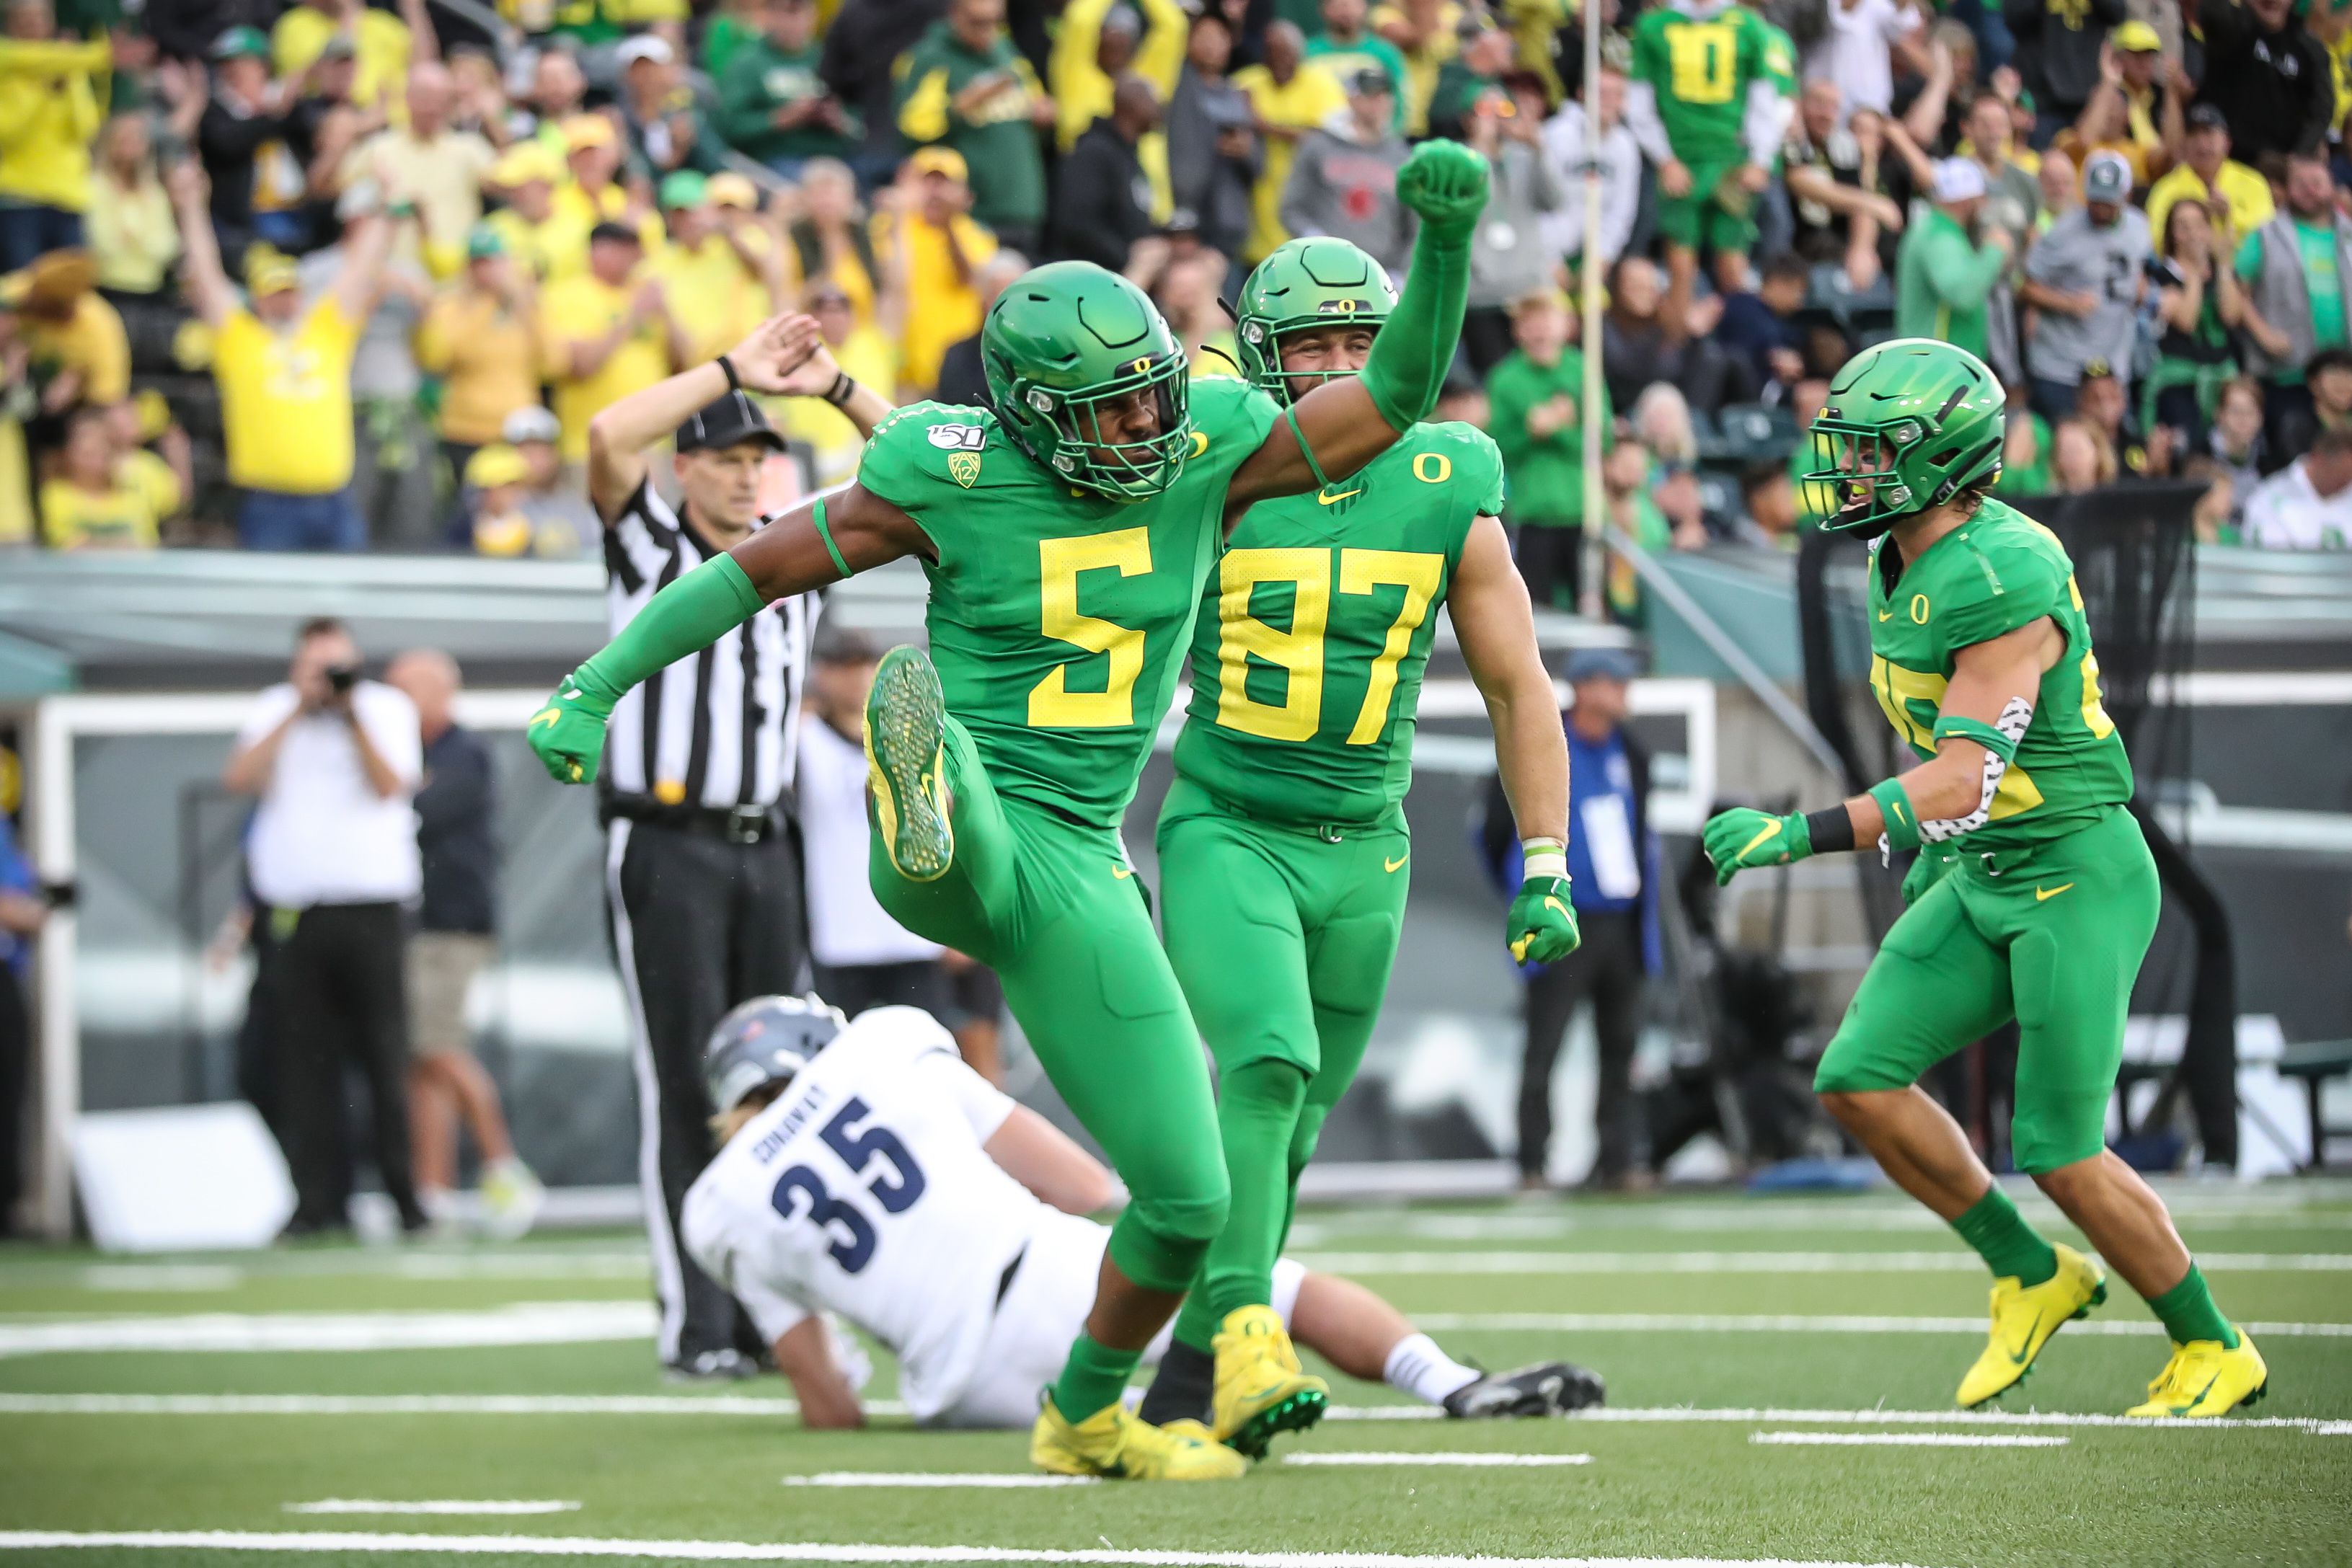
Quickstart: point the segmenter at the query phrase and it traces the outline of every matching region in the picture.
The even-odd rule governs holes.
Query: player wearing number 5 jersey
[[[1275,1434],[1313,1424],[1328,1397],[1323,1380],[1304,1375],[1273,1306],[1273,1273],[1303,1171],[1325,1118],[1354,1075],[1376,1022],[1400,936],[1412,854],[1401,802],[1409,784],[1415,708],[1440,605],[1450,602],[1464,655],[1493,713],[1500,764],[1535,873],[1510,913],[1506,936],[1517,953],[1549,963],[1578,940],[1564,867],[1569,764],[1552,687],[1536,644],[1528,598],[1501,526],[1505,476],[1494,442],[1471,425],[1423,423],[1344,482],[1251,507],[1204,584],[1190,655],[1192,698],[1158,831],[1166,947],[1179,982],[1219,1065],[1218,1113],[1233,1207],[1184,1307],[1144,1414],[1153,1420],[1208,1415],[1219,1438],[1255,1457]],[[1396,290],[1380,264],[1352,243],[1322,236],[1291,241],[1260,263],[1242,289],[1236,332],[1242,368],[1281,405],[1357,373],[1389,330]]]
[[[1920,852],[1904,884],[1907,908],[1889,931],[1818,1068],[1816,1091],[1895,1182],[1955,1227],[1995,1275],[1990,1343],[1958,1388],[1960,1405],[1980,1406],[2021,1381],[2053,1333],[2105,1299],[2100,1264],[2039,1236],[1996,1185],[1954,1122],[1916,1082],[1935,1063],[2013,1018],[2021,1030],[2012,1128],[2013,1157],[2156,1312],[2175,1350],[2133,1416],[2217,1416],[2263,1394],[2267,1372],[2256,1347],[2221,1315],[2158,1197],[2103,1142],[2131,990],[2158,917],[2158,872],[2127,804],[2134,784],[2123,741],[2102,706],[2090,630],[2066,552],[2049,530],[1983,493],[2001,465],[2005,397],[1991,371],[1963,349],[1917,338],[1868,349],[1842,370],[1812,429],[1815,465],[1804,479],[1835,486],[1843,507],[1824,526],[1872,538],[1868,601],[1874,687],[1888,719],[1923,763],[1827,811],[1780,817],[1738,808],[1710,820],[1702,840],[1722,882],[1742,869],[1868,843]]]
[[[838,1341],[824,1316],[837,1315],[886,1345],[898,1361],[900,1397],[919,1422],[949,1427],[1024,1428],[1034,1419],[1037,1389],[1055,1374],[1087,1314],[1110,1230],[1082,1216],[1113,1203],[1117,1186],[1101,1166],[1044,1119],[999,1092],[960,1060],[952,1038],[927,1013],[904,1006],[872,1009],[851,1022],[816,998],[772,996],[740,1005],[712,1031],[705,1063],[720,1151],[685,1200],[684,1235],[698,1261],[750,1308],[798,1397],[804,1425],[833,1428],[862,1425],[856,1351]],[[1598,1376],[1560,1361],[1488,1376],[1454,1361],[1370,1291],[1285,1260],[1276,1268],[1279,1318],[1343,1371],[1389,1384],[1462,1418],[1552,1415],[1600,1398]]]
[[[1052,264],[1016,279],[992,305],[981,335],[992,410],[916,405],[879,423],[851,486],[794,510],[657,595],[627,631],[565,683],[530,731],[534,747],[560,779],[591,774],[616,693],[750,616],[768,601],[912,554],[929,577],[931,656],[903,647],[883,660],[867,708],[877,896],[904,925],[992,965],[1046,1073],[1125,1180],[1134,1200],[1114,1228],[1095,1305],[1033,1432],[1032,1459],[1050,1471],[1153,1479],[1230,1479],[1246,1467],[1233,1450],[1134,1420],[1118,1401],[1142,1349],[1171,1314],[1226,1216],[1229,1194],[1199,1040],[1118,840],[1118,826],[1171,691],[1178,657],[1223,530],[1253,503],[1346,480],[1431,412],[1459,334],[1472,234],[1486,197],[1485,162],[1455,142],[1422,146],[1398,172],[1399,197],[1422,217],[1410,286],[1361,375],[1321,388],[1286,410],[1237,381],[1191,382],[1181,346],[1149,298],[1121,277],[1086,264]]]

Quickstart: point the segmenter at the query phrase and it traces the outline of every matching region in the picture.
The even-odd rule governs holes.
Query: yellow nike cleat
[[[1282,1432],[1306,1429],[1319,1421],[1328,1403],[1328,1385],[1321,1378],[1305,1374],[1278,1315],[1267,1305],[1249,1305],[1228,1313],[1213,1340],[1215,1371],[1213,1403],[1216,1437],[1249,1458],[1263,1458],[1272,1438]]]
[[[910,646],[898,646],[883,655],[866,704],[865,744],[874,823],[892,866],[908,880],[930,883],[943,875],[953,861],[954,842],[944,764],[946,711],[938,673],[926,653]]]
[[[2222,1416],[2242,1405],[2251,1406],[2263,1397],[2267,1390],[2267,1365],[2247,1335],[2241,1331],[2239,1346],[2231,1350],[2216,1339],[2177,1343],[2162,1373],[2148,1385],[2149,1399],[2126,1412],[2129,1416],[2149,1418],[2209,1418]]]
[[[1176,1424],[1166,1429],[1146,1422],[1117,1403],[1077,1424],[1070,1423],[1047,1396],[1032,1432],[1030,1458],[1034,1466],[1053,1474],[1151,1480],[1205,1480],[1236,1479],[1245,1474],[1249,1464],[1240,1454],[1215,1442],[1197,1422]]]
[[[1959,1406],[1973,1409],[1993,1399],[2024,1379],[2047,1340],[2068,1321],[2086,1317],[2091,1308],[2105,1302],[2106,1292],[2104,1272],[2097,1263],[2063,1244],[2054,1246],[2058,1270],[2050,1279],[2033,1287],[2023,1287],[2015,1275],[1997,1280],[1990,1292],[1990,1333],[1988,1346],[1964,1377],[1956,1396]]]

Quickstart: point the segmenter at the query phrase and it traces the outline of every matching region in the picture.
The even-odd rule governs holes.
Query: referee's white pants
[[[1037,1418],[1040,1392],[1057,1379],[1095,1300],[1100,1268],[1110,1233],[1108,1227],[1054,1212],[1034,1235],[1003,1301],[997,1303],[992,1328],[971,1380],[960,1396],[925,1425],[962,1428],[1027,1429]],[[1306,1269],[1286,1257],[1276,1261],[1272,1278],[1273,1306],[1287,1329]],[[1156,1365],[1168,1348],[1173,1329],[1172,1315],[1143,1353],[1144,1365]]]

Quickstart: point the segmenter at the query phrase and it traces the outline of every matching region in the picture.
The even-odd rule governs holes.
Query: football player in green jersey
[[[1671,287],[1662,318],[1677,332],[1687,319],[1698,255],[1704,249],[1716,256],[1719,281],[1728,289],[1746,277],[1746,256],[1756,242],[1755,205],[1767,188],[1786,126],[1779,83],[1791,73],[1784,37],[1758,14],[1728,0],[1669,0],[1643,11],[1634,24],[1626,103],[1626,125],[1658,172],[1658,227],[1664,243]]]
[[[929,653],[899,647],[883,660],[866,711],[877,896],[906,925],[996,967],[1013,1011],[1064,1100],[1109,1155],[1133,1197],[1114,1228],[1092,1313],[1032,1433],[1032,1460],[1054,1472],[1158,1479],[1214,1479],[1240,1474],[1247,1461],[1203,1435],[1165,1431],[1133,1418],[1118,1398],[1144,1347],[1173,1310],[1225,1218],[1230,1197],[1197,1036],[1118,831],[1176,679],[1178,659],[1223,532],[1255,502],[1338,484],[1364,466],[1432,411],[1460,332],[1471,238],[1487,195],[1485,161],[1455,142],[1421,146],[1398,172],[1399,198],[1421,217],[1410,284],[1362,371],[1283,407],[1240,380],[1189,381],[1183,349],[1148,297],[1118,276],[1080,262],[1040,267],[1005,288],[983,321],[982,350],[992,409],[914,405],[877,423],[853,484],[793,509],[660,592],[621,635],[564,683],[529,730],[535,749],[558,779],[592,777],[612,703],[633,684],[712,641],[769,601],[911,554],[929,579]],[[723,391],[725,361],[688,374]]]
[[[1720,882],[1740,870],[1866,844],[1921,852],[1905,883],[1907,908],[1888,933],[1818,1068],[1816,1092],[1894,1180],[1958,1230],[1995,1275],[1990,1342],[1958,1390],[1962,1406],[1979,1406],[2021,1381],[2053,1333],[2105,1300],[2100,1263],[2038,1235],[1993,1181],[1952,1119],[1916,1082],[1927,1068],[2013,1018],[2021,1030],[2012,1127],[2014,1158],[2163,1321],[2175,1351],[2132,1416],[2216,1416],[2263,1395],[2267,1369],[2252,1343],[2222,1315],[2158,1197],[2104,1142],[2132,986],[2159,915],[2158,872],[2128,805],[2134,779],[2120,736],[2101,706],[2097,659],[2069,559],[2053,533],[1986,493],[2001,466],[2005,398],[1992,372],[1964,349],[1914,338],[1870,348],[1842,370],[1811,431],[1815,463],[1806,480],[1835,486],[1842,507],[1822,526],[1871,538],[1872,685],[1888,719],[1922,764],[1825,811],[1778,817],[1742,808],[1717,814],[1702,834]]]
[[[1500,455],[1487,434],[1464,423],[1421,423],[1344,482],[1251,507],[1204,584],[1190,653],[1192,699],[1158,829],[1164,939],[1178,981],[1218,1064],[1218,1113],[1233,1207],[1178,1318],[1174,1343],[1145,1403],[1149,1419],[1209,1415],[1218,1438],[1255,1458],[1276,1434],[1313,1425],[1328,1401],[1324,1380],[1305,1375],[1273,1305],[1272,1273],[1321,1124],[1354,1076],[1377,1019],[1401,932],[1412,849],[1401,803],[1410,781],[1415,709],[1440,603],[1450,603],[1464,656],[1493,715],[1498,762],[1537,873],[1511,908],[1505,937],[1517,956],[1551,962],[1578,941],[1565,873],[1568,759],[1552,685],[1536,643],[1529,603],[1499,520],[1505,490]],[[1254,269],[1240,294],[1235,342],[1244,374],[1282,406],[1360,371],[1394,308],[1396,288],[1376,259],[1347,240],[1318,236],[1289,241]],[[1590,1402],[1591,1375],[1556,1364],[1526,1380],[1530,1397]],[[1479,1375],[1409,1340],[1396,1353],[1463,1387]]]

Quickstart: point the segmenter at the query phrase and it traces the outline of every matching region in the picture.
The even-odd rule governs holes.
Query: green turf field
[[[2032,1382],[1990,1417],[1952,1412],[1950,1392],[1979,1345],[1986,1282],[1972,1257],[1924,1214],[1892,1197],[1752,1199],[1721,1195],[1507,1206],[1317,1210],[1303,1215],[1293,1252],[1387,1293],[1455,1354],[1496,1367],[1564,1354],[1609,1377],[1607,1414],[1539,1424],[1449,1424],[1382,1388],[1337,1382],[1335,1418],[1235,1486],[981,1485],[1027,1477],[1023,1436],[921,1434],[886,1416],[866,1434],[803,1434],[775,1379],[715,1391],[664,1385],[653,1365],[644,1257],[629,1236],[565,1236],[509,1247],[310,1249],[250,1256],[127,1260],[26,1248],[0,1250],[0,1563],[519,1563],[544,1560],[1091,1563],[1378,1568],[1448,1556],[1645,1562],[1776,1559],[1849,1564],[2352,1563],[2352,1186],[2196,1185],[2167,1190],[2226,1311],[2251,1326],[2273,1369],[2270,1398],[2228,1423],[2152,1427],[2116,1421],[2165,1359],[2161,1333],[2127,1290],[2056,1338]],[[413,1511],[422,1503],[513,1505],[504,1511]],[[2026,1212],[2069,1239],[2037,1197]],[[868,1396],[889,1397],[887,1357]]]

